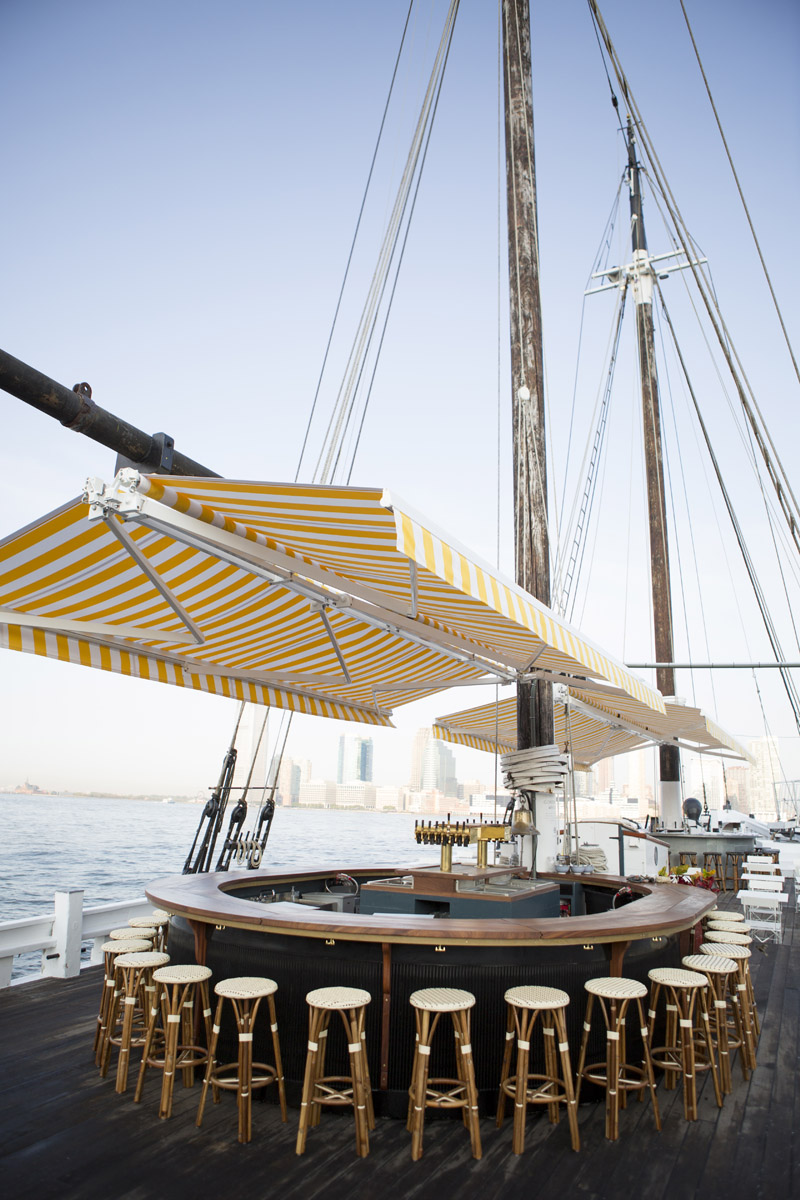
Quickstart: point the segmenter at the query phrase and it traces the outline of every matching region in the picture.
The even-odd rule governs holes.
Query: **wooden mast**
[[[516,583],[545,603],[550,604],[550,585],[542,337],[534,151],[529,0],[502,0],[505,129],[509,263]],[[545,681],[518,684],[518,745],[520,749],[550,744],[554,741],[552,685]]]
[[[648,256],[643,217],[640,176],[633,125],[630,116],[627,123],[627,138],[637,342],[641,384],[645,470],[647,485],[649,536],[655,652],[657,662],[671,665],[656,668],[656,685],[663,696],[675,696],[673,631],[665,490],[660,422],[660,408],[655,351],[652,298],[653,275]],[[677,746],[662,744],[659,749],[660,775],[659,811],[665,824],[677,825],[681,819],[680,780],[680,753]]]

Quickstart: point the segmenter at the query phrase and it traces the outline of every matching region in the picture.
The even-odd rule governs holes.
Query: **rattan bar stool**
[[[108,935],[110,940],[129,940],[133,937],[140,939],[147,940],[152,946],[157,936],[157,929],[151,924],[137,926],[135,929],[135,934],[131,925],[111,930]]]
[[[101,1063],[101,1075],[106,1076],[108,1069],[112,1044],[119,1047],[116,1081],[116,1091],[121,1094],[126,1090],[131,1050],[133,1046],[144,1045],[146,1034],[144,1014],[149,1010],[154,989],[152,974],[155,969],[169,963],[169,955],[152,951],[119,954],[115,960],[115,974],[117,978]],[[120,1008],[122,1012],[122,1027],[118,1035],[115,1029]],[[136,1025],[137,1008],[141,1024]]]
[[[466,990],[436,987],[416,991],[411,994],[410,1003],[415,1010],[416,1028],[415,1052],[409,1096],[407,1128],[412,1133],[412,1158],[415,1162],[422,1157],[425,1108],[450,1109],[462,1108],[464,1123],[469,1132],[473,1158],[480,1159],[482,1155],[478,1115],[478,1101],[471,1044],[470,1011],[475,1003],[475,997]],[[453,1026],[457,1078],[430,1077],[429,1072],[432,1039],[442,1014],[450,1014]]]
[[[154,991],[148,1016],[147,1029],[134,1099],[136,1103],[140,1102],[148,1065],[163,1069],[159,1117],[164,1120],[171,1117],[175,1075],[181,1069],[185,1088],[194,1085],[194,1068],[208,1063],[211,1037],[211,1013],[207,983],[212,971],[204,966],[187,964],[159,967],[153,974]],[[199,991],[206,1033],[206,1046],[199,1046],[195,1041],[194,1000]],[[163,1027],[163,1058],[154,1054],[154,1043],[157,1031],[156,1024],[160,1010]]]
[[[703,868],[714,872],[720,891],[724,893],[726,891],[725,878],[725,872],[723,866],[723,857],[721,853],[704,852]]]
[[[725,910],[719,910],[722,915],[717,918],[730,923],[745,923],[745,918],[743,914],[735,911]]]
[[[750,950],[744,945],[733,943],[705,942],[700,948],[701,953],[708,955],[721,955],[734,961],[737,969],[736,998],[738,1002],[739,1017],[743,1041],[743,1054],[746,1058],[749,1069],[754,1070],[756,1066],[756,1041],[761,1031],[752,991],[752,985],[749,968]]]
[[[679,854],[679,865],[697,867],[697,852],[680,851]]]
[[[651,1044],[650,1051],[654,1065],[664,1068],[666,1090],[672,1090],[681,1076],[683,1088],[684,1114],[686,1120],[697,1120],[697,1096],[696,1077],[698,1072],[710,1070],[717,1104],[721,1108],[723,1101],[711,1035],[707,997],[708,987],[706,977],[696,972],[670,968],[655,968],[648,972],[651,985],[648,1031]],[[664,1046],[652,1046],[659,997],[663,989],[665,995],[666,1017],[666,1041]],[[704,1059],[698,1059],[695,1038],[696,1025],[699,1029]]]
[[[210,1040],[208,1062],[196,1122],[197,1127],[201,1126],[209,1086],[211,1086],[214,1102],[219,1103],[219,1089],[237,1091],[238,1139],[240,1143],[249,1143],[252,1135],[252,1091],[277,1082],[282,1121],[287,1122],[285,1086],[274,996],[278,989],[277,982],[265,977],[235,977],[219,981],[215,986],[215,994],[219,997]],[[238,1055],[236,1063],[218,1064],[215,1057],[220,1029],[224,1000],[230,1000],[238,1032]],[[275,1065],[252,1061],[253,1031],[261,1000],[267,998]]]
[[[751,934],[751,926],[745,921],[729,921],[720,917],[709,921],[706,927],[707,931],[722,932],[730,932],[744,934]]]
[[[625,1107],[627,1091],[637,1090],[643,1100],[645,1088],[650,1090],[656,1127],[660,1131],[661,1123],[649,1046],[649,1036],[642,1007],[642,999],[648,995],[646,986],[634,980],[617,977],[590,979],[584,983],[585,990],[589,993],[577,1072],[577,1100],[583,1079],[605,1088],[606,1094],[606,1113],[605,1136],[610,1140],[617,1140],[619,1133],[619,1107]],[[586,1059],[593,1007],[595,998],[599,1000],[606,1027],[606,1057],[603,1063],[586,1064]],[[625,1029],[626,1012],[631,1001],[635,1002],[638,1012],[643,1048],[643,1066],[637,1067],[626,1062]]]
[[[740,870],[743,860],[743,854],[740,852],[726,852],[725,873],[726,885],[730,876],[731,882],[731,890],[738,891],[740,884]]]
[[[752,944],[752,936],[748,933],[739,933],[739,926],[734,930],[719,931],[713,930],[707,930],[705,936],[705,940],[709,942],[725,942],[747,946]]]
[[[166,946],[170,914],[163,910],[154,910],[149,914],[144,916],[131,918],[128,923],[129,927],[133,929],[138,929],[150,927],[155,930],[155,949],[164,952]]]
[[[718,1058],[720,1088],[724,1096],[732,1091],[732,1082],[730,1062],[731,1050],[737,1048],[730,1040],[727,1020],[729,983],[737,973],[736,965],[732,960],[721,955],[699,954],[683,957],[682,964],[688,970],[694,970],[705,975],[713,998],[714,1018],[712,1024],[712,1035]]]
[[[496,1124],[500,1129],[504,1119],[507,1098],[514,1100],[514,1116],[512,1150],[514,1154],[523,1154],[528,1104],[547,1104],[550,1122],[556,1125],[559,1121],[559,1103],[566,1103],[573,1151],[581,1148],[564,1010],[569,1003],[569,995],[562,990],[543,986],[521,986],[506,990],[507,1016],[506,1042],[499,1089]],[[546,1074],[533,1074],[528,1072],[531,1036],[538,1017],[542,1017],[540,1023],[544,1041]],[[516,1074],[509,1075],[515,1039],[517,1051]]]
[[[104,954],[104,976],[94,1041],[95,1064],[99,1067],[108,1025],[108,1020],[114,998],[115,984],[114,960],[119,954],[148,951],[151,947],[150,943],[143,939],[137,939],[132,936],[128,941],[117,940],[104,943],[101,948]]]
[[[313,990],[305,996],[309,1007],[309,1036],[296,1149],[298,1155],[304,1154],[308,1129],[319,1124],[321,1105],[352,1106],[354,1112],[357,1154],[364,1158],[369,1152],[369,1132],[375,1124],[364,1029],[367,1005],[371,1002],[370,992],[359,988],[333,986]],[[349,1052],[350,1075],[324,1075],[329,1022],[332,1012],[338,1012],[343,1023]]]

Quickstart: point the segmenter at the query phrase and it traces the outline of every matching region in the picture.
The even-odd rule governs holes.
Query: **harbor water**
[[[86,907],[142,897],[147,884],[154,879],[181,872],[203,810],[203,805],[114,798],[0,794],[0,810],[3,834],[0,844],[0,922],[52,912],[54,892],[60,888],[83,888]],[[332,872],[366,864],[389,865],[437,859],[437,849],[415,845],[413,813],[277,808],[263,863],[300,869],[330,865]],[[14,979],[39,972],[39,955],[25,955],[15,962]]]

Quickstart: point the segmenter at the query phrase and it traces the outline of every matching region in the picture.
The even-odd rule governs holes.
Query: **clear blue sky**
[[[0,11],[0,102],[4,114],[3,263],[0,303],[3,348],[68,385],[86,378],[99,403],[148,431],[167,430],[182,450],[227,476],[292,479],[405,13],[407,0],[290,4],[250,0],[109,4],[94,0],[6,0]],[[448,74],[354,482],[391,486],[484,557],[495,559],[497,380],[497,13],[490,2],[462,0]],[[213,781],[234,715],[228,702],[3,652],[1,784],[29,777],[44,785],[187,793]],[[716,287],[776,440],[794,469],[798,399],[677,4],[607,0],[602,9],[688,223],[712,264]],[[556,477],[562,472],[583,289],[621,173],[622,149],[587,8],[581,0],[534,6],[534,90],[548,392]],[[788,0],[688,0],[688,8],[788,325],[797,330],[800,9]],[[6,535],[79,492],[86,475],[112,476],[112,454],[1,394],[0,533]],[[617,656],[647,660],[647,588],[626,554],[628,478],[640,470],[626,448],[637,402],[632,381],[612,422],[621,433],[622,465],[608,467],[601,501],[608,520],[598,542],[582,627]],[[703,586],[711,658],[766,657],[765,643],[739,575],[728,576],[702,489],[688,505],[701,563],[712,563],[713,578]],[[400,783],[407,777],[410,732],[436,715],[484,698],[471,688],[395,714],[405,732],[380,737],[375,767]],[[759,736],[764,727],[751,681],[727,675],[712,696],[707,678],[697,679],[697,699],[736,735]],[[611,313],[605,297],[587,314],[579,420],[591,411]],[[338,728],[298,721],[291,751],[332,772]],[[501,561],[511,570],[508,422],[503,394]],[[388,178],[407,152],[401,119],[392,131],[373,222],[382,220],[391,195]],[[772,732],[792,736],[791,715],[772,677],[761,679]],[[736,447],[723,403],[712,399],[713,371],[700,374],[723,447]],[[779,583],[764,559],[788,657],[799,657]],[[421,48],[442,24],[443,0],[421,5],[415,44]],[[685,562],[692,650],[705,661],[693,580]],[[760,551],[767,543],[755,498],[745,499],[743,516]],[[684,440],[680,455],[689,480],[701,477],[692,448]],[[463,759],[459,774],[490,773],[488,760]],[[659,223],[652,205],[647,209],[651,249],[659,249]],[[795,740],[783,744],[790,772],[800,776]],[[369,257],[357,263],[356,294],[364,294]],[[633,547],[638,544],[642,502],[634,493]],[[405,82],[407,121],[419,78]],[[506,372],[507,341],[502,329],[499,356]],[[742,639],[737,597],[751,645]],[[679,491],[676,450],[669,462]]]

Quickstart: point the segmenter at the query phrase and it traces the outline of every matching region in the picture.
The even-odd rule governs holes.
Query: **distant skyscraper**
[[[750,742],[747,748],[756,760],[750,769],[750,801],[753,811],[768,816],[775,816],[777,804],[776,798],[783,776],[779,755],[777,739],[773,737],[764,737]]]
[[[339,741],[337,771],[337,784],[359,781],[371,782],[373,777],[373,743],[371,738],[363,738],[347,736],[341,736]]]
[[[414,738],[412,749],[411,775],[409,784],[411,791],[422,791],[423,759],[426,748],[431,737],[431,730],[429,726],[418,730]]]
[[[443,742],[438,739],[431,737],[425,747],[422,757],[421,788],[422,792],[439,791],[445,795],[455,797],[457,793],[457,786],[455,762],[453,753]]]

